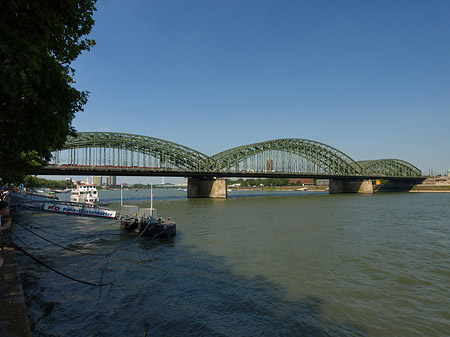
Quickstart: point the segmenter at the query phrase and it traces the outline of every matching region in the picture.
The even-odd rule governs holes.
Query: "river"
[[[97,283],[113,283],[109,286],[97,287],[71,281],[40,265],[22,254],[18,255],[31,326],[36,336],[189,336],[449,336],[450,329],[450,193],[380,193],[372,195],[289,192],[233,191],[226,200],[200,199],[186,199],[186,192],[173,190],[154,190],[154,205],[162,217],[169,217],[177,223],[177,236],[171,239],[151,240],[119,229],[118,223],[113,220],[26,211],[17,212],[17,220],[47,239],[73,250],[65,250],[39,238],[21,226],[14,226],[15,241],[40,259],[55,268],[82,280]],[[149,208],[150,190],[129,191],[124,191],[125,203]],[[119,208],[121,191],[100,191],[100,200],[111,208]],[[79,252],[106,255],[86,255]]]

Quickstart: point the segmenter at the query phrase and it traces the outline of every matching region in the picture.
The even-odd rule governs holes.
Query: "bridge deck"
[[[167,170],[151,170],[143,168],[127,168],[115,169],[107,167],[104,168],[100,167],[77,169],[64,169],[53,167],[44,167],[39,174],[43,175],[77,175],[82,176],[86,175],[101,176],[154,176],[179,177],[232,178],[304,178],[327,179],[343,179],[348,180],[379,179],[396,180],[419,181],[425,180],[425,177],[411,177],[372,175],[339,175],[312,173],[294,173],[272,172],[242,172],[220,171],[189,171]]]

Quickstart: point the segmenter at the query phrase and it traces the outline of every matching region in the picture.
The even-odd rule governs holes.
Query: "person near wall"
[[[0,224],[1,222],[0,229],[0,234],[3,234],[3,232],[11,227],[11,219],[9,216],[9,207],[8,203],[2,200],[0,202]],[[0,256],[0,268],[2,267],[4,263],[4,259]]]
[[[0,201],[5,201],[6,198],[9,192],[10,191],[8,191],[2,186],[0,186]]]

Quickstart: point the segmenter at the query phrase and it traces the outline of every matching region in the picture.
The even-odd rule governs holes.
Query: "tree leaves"
[[[85,37],[92,29],[94,22],[92,16],[95,10],[95,0],[14,0],[0,3],[0,81],[0,177],[5,182],[17,182],[26,174],[38,172],[40,166],[50,159],[51,151],[62,147],[68,135],[76,133],[71,124],[77,112],[83,110],[83,105],[87,102],[88,92],[79,91],[71,86],[74,82],[74,69],[70,67],[70,63],[75,60],[82,51],[90,49],[96,42]]]

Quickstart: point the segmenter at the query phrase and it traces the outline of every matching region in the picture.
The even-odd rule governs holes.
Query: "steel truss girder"
[[[165,162],[169,163],[180,169],[201,170],[209,169],[211,165],[209,157],[199,152],[184,146],[164,140],[156,138],[138,135],[130,134],[106,132],[79,132],[76,137],[69,137],[64,146],[61,150],[77,148],[104,148],[125,150],[159,158]]]
[[[258,166],[260,172],[267,168],[266,159],[273,161],[272,173],[276,167],[278,173],[316,173],[332,175],[348,175],[421,177],[421,171],[413,165],[405,161],[397,159],[387,159],[360,161],[356,162],[346,154],[328,145],[319,142],[303,139],[290,138],[273,140],[237,147],[221,152],[210,157],[197,151],[176,143],[156,138],[131,134],[107,132],[79,132],[76,137],[69,137],[64,146],[61,150],[70,150],[70,163],[89,162],[101,163],[106,166],[108,150],[111,161],[111,149],[124,152],[116,155],[123,155],[122,162],[128,163],[128,150],[132,163],[134,155],[139,163],[141,155],[147,155],[158,159],[160,163],[168,163],[175,169],[180,171],[205,172],[238,172],[242,165],[247,165],[247,169],[252,169],[255,173]],[[300,169],[292,162],[299,158],[311,164],[314,169]],[[80,158],[77,149],[85,149]],[[248,162],[252,162],[255,167],[248,167]],[[116,158],[113,150],[112,156],[114,162]],[[54,158],[59,158],[61,154],[57,153]]]
[[[319,168],[324,173],[340,175],[352,174],[357,175],[362,172],[362,168],[351,158],[342,152],[330,146],[319,142],[303,139],[291,139],[279,139],[237,147],[217,154],[212,157],[220,169],[230,170],[233,166],[237,167],[237,163],[241,162],[266,151],[279,151],[282,155],[296,155],[310,161]]]
[[[410,163],[403,160],[397,159],[377,159],[379,160],[374,160],[358,161],[358,164],[363,168],[364,174],[369,175],[395,176],[409,176],[414,177],[422,175],[421,171],[416,167]]]

